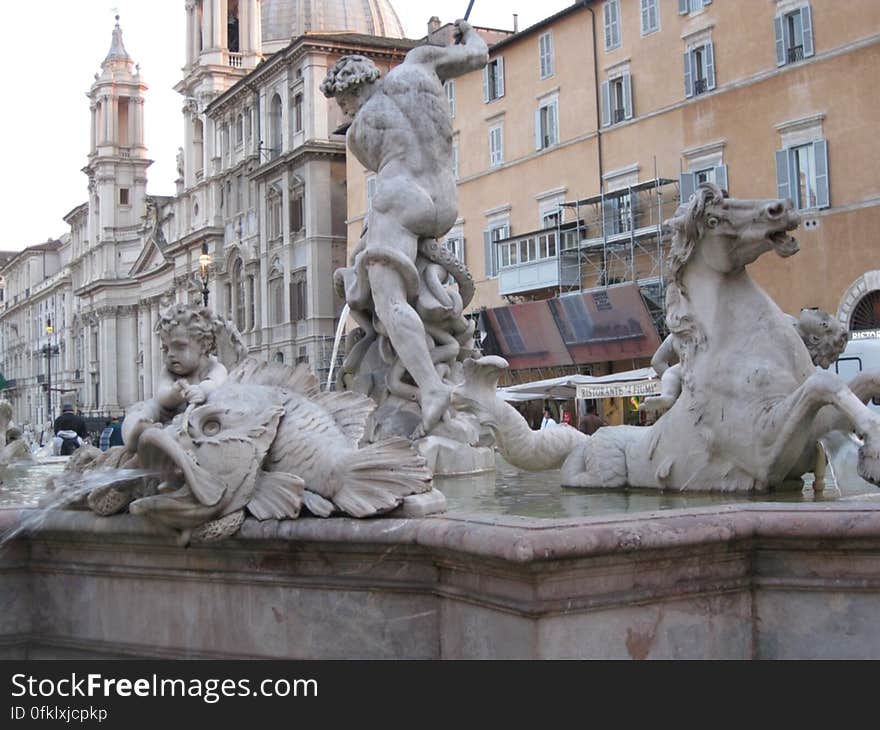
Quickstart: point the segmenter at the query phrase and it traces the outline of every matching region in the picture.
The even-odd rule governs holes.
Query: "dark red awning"
[[[512,369],[519,369],[590,363],[651,357],[661,342],[637,285],[630,283],[576,293],[551,299],[490,309],[485,312],[500,351],[496,353],[506,358]]]

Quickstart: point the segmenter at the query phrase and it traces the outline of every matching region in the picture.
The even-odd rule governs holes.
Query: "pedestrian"
[[[588,435],[592,435],[600,428],[609,424],[596,413],[596,408],[595,404],[591,403],[587,407],[587,413],[580,421],[578,425],[579,430]]]
[[[106,451],[111,447],[124,445],[121,427],[118,416],[113,416],[111,420],[105,422],[105,426],[99,438],[99,443],[101,451]]]
[[[85,420],[74,412],[73,404],[65,403],[62,407],[62,414],[54,421],[55,442],[60,440],[60,444],[56,443],[59,455],[70,455],[83,443],[88,434]]]
[[[549,406],[545,406],[543,413],[543,418],[541,423],[540,430],[543,430],[551,426],[557,425],[557,422],[553,419],[551,410]]]

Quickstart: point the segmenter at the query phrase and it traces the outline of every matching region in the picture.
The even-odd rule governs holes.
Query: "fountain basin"
[[[239,536],[222,544],[183,548],[144,521],[128,514],[103,519],[84,512],[52,512],[34,533],[11,542],[0,556],[0,655],[7,658],[115,657],[216,658],[880,658],[880,559],[880,501],[861,498],[820,503],[750,503],[564,519],[542,519],[457,512],[427,518],[354,520],[305,518],[293,521],[246,521]],[[0,510],[0,532],[27,516],[30,510]]]

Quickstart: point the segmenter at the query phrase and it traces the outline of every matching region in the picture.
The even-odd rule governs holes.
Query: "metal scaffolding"
[[[558,288],[558,296],[630,281],[637,283],[648,305],[661,336],[665,333],[665,311],[664,260],[669,250],[662,234],[662,222],[672,216],[679,203],[678,180],[658,178],[596,196],[560,203],[557,219],[557,238],[560,242]]]

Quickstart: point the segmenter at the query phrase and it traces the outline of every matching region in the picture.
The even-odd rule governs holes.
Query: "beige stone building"
[[[91,133],[89,147],[84,149],[87,198],[64,216],[70,231],[59,241],[33,246],[9,260],[0,255],[0,370],[17,419],[38,426],[48,417],[45,390],[51,365],[54,416],[64,398],[99,422],[150,396],[162,362],[160,344],[154,329],[161,308],[175,302],[201,302],[205,287],[198,259],[208,253],[207,290],[211,306],[236,320],[249,350],[257,356],[288,362],[307,361],[319,375],[328,369],[340,303],[332,290],[332,270],[345,259],[345,138],[335,134],[339,113],[317,89],[329,65],[346,52],[368,53],[385,65],[414,44],[404,38],[399,20],[388,0],[319,0],[306,4],[293,0],[183,0],[180,19],[185,24],[186,62],[176,89],[182,96],[183,143],[177,160],[178,176],[175,196],[147,195],[148,156],[143,137],[147,87],[138,65],[125,48],[119,21],[112,32],[110,47],[88,92]]]
[[[446,240],[465,260],[479,286],[473,309],[484,309],[492,346],[510,358],[518,381],[585,369],[597,374],[645,365],[658,336],[644,329],[645,315],[662,322],[663,293],[660,224],[701,180],[713,180],[737,197],[791,197],[803,212],[800,254],[785,261],[765,255],[753,268],[755,277],[786,312],[817,305],[855,329],[880,327],[880,272],[872,255],[880,219],[880,181],[875,127],[880,101],[869,89],[880,72],[880,4],[872,0],[600,0],[582,2],[491,45],[488,70],[456,79],[447,90],[453,107],[459,192],[459,219]],[[356,242],[367,201],[368,176],[349,159],[349,246]],[[644,306],[633,295],[633,283],[641,290]]]

